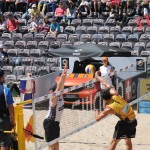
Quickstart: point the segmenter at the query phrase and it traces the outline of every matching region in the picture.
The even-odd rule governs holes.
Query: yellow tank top
[[[107,105],[106,107],[112,108],[116,116],[118,116],[121,120],[125,120],[127,117],[130,121],[131,120],[135,119],[135,114],[131,106],[129,106],[129,105],[121,96],[117,96],[116,95],[112,96],[112,103]]]

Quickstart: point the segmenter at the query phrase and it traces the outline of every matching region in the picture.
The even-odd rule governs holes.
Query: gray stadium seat
[[[24,41],[17,41],[15,44],[15,48],[24,49],[26,46],[26,42]]]
[[[22,58],[22,65],[25,66],[32,66],[33,62],[33,58],[29,57],[24,57],[26,58]]]
[[[109,27],[116,26],[116,24],[115,19],[107,19],[105,23],[105,26],[111,26]]]
[[[143,19],[139,22],[141,23],[143,27],[147,27],[148,25],[148,21],[150,20],[146,19]]]
[[[45,58],[40,57],[38,58],[34,58],[33,65],[36,66],[45,66],[46,60]]]
[[[28,49],[18,49],[18,56],[21,57],[29,57],[30,56],[29,53],[30,55],[30,50]]]
[[[120,42],[112,42],[108,44],[110,45],[109,46],[113,47],[120,48],[121,46]]]
[[[24,34],[28,33],[28,26],[20,26],[19,28],[19,32],[23,34]]]
[[[94,34],[92,37],[92,41],[96,42],[96,43],[104,41],[103,40],[103,35],[101,34]]]
[[[48,18],[52,18],[54,16],[54,12],[47,12],[46,15]]]
[[[130,34],[132,34],[133,28],[130,26],[126,26],[128,27],[123,27],[122,30],[122,34],[126,34],[128,36]]]
[[[36,35],[35,33],[34,40],[35,41],[38,43],[41,41],[44,41],[45,39],[45,34],[39,33],[37,33]]]
[[[27,66],[25,70],[25,74],[30,73],[32,73],[32,77],[33,76],[37,75],[37,66]]]
[[[54,42],[50,42],[49,48],[59,48],[61,45],[60,41],[52,41]]]
[[[30,41],[34,40],[33,39],[33,34],[31,33],[27,33],[23,35],[23,40],[27,42]]]
[[[16,57],[17,55],[17,49],[8,49],[7,52],[8,56],[12,57]]]
[[[91,19],[83,19],[82,22],[82,26],[92,26],[93,24],[93,20]]]
[[[126,34],[117,34],[115,40],[115,42],[126,42],[127,36]]]
[[[145,32],[145,34],[150,34],[150,27],[146,27]]]
[[[29,49],[36,49],[37,47],[37,41],[28,41],[26,45],[26,48]]]
[[[109,27],[105,26],[103,26],[99,28],[98,33],[101,34],[105,34],[109,33]]]
[[[49,66],[41,66],[43,67],[39,67],[38,71],[38,75],[41,76],[45,75],[50,73],[50,69]]]
[[[5,74],[5,76],[8,75],[12,74],[13,68],[12,66],[3,66],[2,69],[4,70]]]
[[[51,42],[56,40],[56,35],[52,34],[47,34],[45,38],[45,41]]]
[[[141,51],[145,50],[145,42],[136,42],[133,48],[134,50],[138,50]]]
[[[81,43],[82,42],[86,42],[85,43],[87,42],[91,42],[91,34],[82,34],[80,38]]]
[[[68,35],[66,34],[59,34],[57,37],[57,41],[60,41],[60,43],[67,41],[68,37]]]
[[[80,34],[70,34],[68,38],[68,40],[72,42],[72,43],[76,42],[80,40]]]
[[[5,49],[10,49],[14,48],[14,41],[5,41],[3,45]]]
[[[49,42],[47,41],[40,41],[38,45],[38,49],[44,50],[49,48]]]
[[[150,43],[149,41],[146,45],[146,51],[150,51]]]
[[[64,31],[65,34],[74,34],[75,32],[75,27],[73,26],[67,26]]]
[[[46,65],[50,67],[50,68],[55,67],[59,66],[58,65],[58,59],[56,58],[48,58],[46,61]]]
[[[41,53],[42,58],[43,57],[48,57],[46,58],[50,57],[48,53],[48,49],[45,50],[44,49]]]
[[[14,66],[12,67],[17,66],[21,66],[21,64],[22,58],[18,57],[10,57],[9,60],[9,65]]]
[[[39,49],[31,49],[30,52],[30,56],[33,57],[40,57],[41,55],[41,50]]]
[[[17,76],[22,75],[26,74],[25,73],[25,67],[23,66],[16,66],[13,71],[13,74]]]
[[[81,25],[81,19],[73,19],[71,23],[72,26],[76,27]]]
[[[14,42],[19,41],[23,40],[22,39],[22,34],[20,33],[13,33],[12,35],[12,39]]]
[[[70,41],[66,41],[62,43],[61,47],[72,46],[74,44]]]
[[[84,44],[84,42],[78,41],[74,43],[74,46],[80,45]]]
[[[133,29],[133,34],[138,34],[139,35],[143,34],[145,29],[143,28],[145,27],[136,27],[134,28]]]
[[[127,42],[131,42],[134,43],[139,41],[139,35],[137,34],[130,34],[127,39]]]
[[[119,26],[113,26],[115,27],[110,27],[110,34],[112,34],[116,35],[121,33],[121,27]]]
[[[86,34],[86,32],[87,28],[84,26],[78,26],[76,29],[75,34]]]
[[[101,45],[108,46],[108,42],[98,42],[98,45]]]
[[[107,43],[114,42],[114,35],[112,34],[103,34],[103,42],[109,42]]]
[[[140,37],[139,41],[141,42],[145,42],[146,43],[150,41],[150,34],[142,34]]]
[[[106,22],[102,19],[94,19],[93,22],[93,26],[95,26],[99,28],[99,27],[104,26],[104,22]]]
[[[87,34],[97,34],[98,30],[96,26],[89,26],[91,27],[87,27]]]
[[[21,19],[23,14],[23,12],[15,12],[14,15],[14,17],[18,18],[16,19]]]
[[[1,37],[0,38],[1,41],[7,41],[11,40],[11,34],[9,33],[3,33]]]
[[[16,77],[15,75],[6,75],[5,79],[5,83],[14,82],[15,82],[17,78]]]
[[[137,21],[136,19],[130,19],[128,22],[128,26],[130,26],[134,27],[138,26]]]
[[[123,42],[121,46],[122,49],[128,50],[132,50],[133,45],[132,42]]]
[[[19,25],[20,26],[26,26],[27,22],[27,20],[25,19],[18,19]]]

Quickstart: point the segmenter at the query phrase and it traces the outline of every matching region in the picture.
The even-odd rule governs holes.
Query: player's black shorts
[[[47,119],[44,120],[43,124],[45,132],[45,136],[46,142],[49,142],[59,137],[60,135],[60,129],[59,122],[53,121],[51,121],[51,120],[47,118]]]
[[[136,119],[131,122],[122,121],[118,121],[115,127],[115,129],[113,137],[115,139],[120,139],[131,138],[135,138],[136,132],[137,120]]]

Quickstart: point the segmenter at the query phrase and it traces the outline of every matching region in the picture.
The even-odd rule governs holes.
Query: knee
[[[111,141],[111,145],[115,145],[116,146],[118,142],[118,140],[114,139]]]
[[[127,139],[125,141],[126,146],[127,145],[132,145],[132,144],[131,140]]]

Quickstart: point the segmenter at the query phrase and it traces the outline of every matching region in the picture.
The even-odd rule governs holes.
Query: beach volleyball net
[[[73,134],[78,133],[82,130],[96,123],[95,118],[95,103],[91,103],[89,104],[91,105],[83,105],[81,104],[79,108],[74,106],[76,106],[76,104],[70,108],[65,107],[61,120],[60,125],[60,134],[59,138],[56,139],[48,143],[47,143],[45,139],[43,140],[39,139],[35,139],[35,149],[38,150],[43,149],[47,149],[49,145],[50,145],[63,140]],[[120,95],[122,95],[126,100],[130,102],[131,101],[130,105],[133,105],[140,101],[143,97],[138,98],[137,94],[138,78],[143,77],[147,78],[147,70],[137,71],[137,64],[141,66],[141,65],[144,61],[145,64],[147,60],[138,60],[138,63],[132,64],[112,73],[112,75],[117,75],[118,77],[116,83],[116,89]],[[68,92],[73,91],[86,86],[89,85],[93,84],[97,82],[95,78],[92,80],[79,85],[70,87],[52,94],[45,95],[34,99],[32,104],[33,108],[34,128],[34,133],[41,136],[41,137],[45,137],[43,125],[43,122],[48,112],[49,102],[49,98],[53,96],[58,96]],[[99,104],[99,109],[102,110],[103,108],[102,102],[100,96],[100,91],[99,93],[98,91],[97,96],[100,99]],[[89,96],[88,98],[84,98],[83,101],[85,101],[89,100]],[[149,96],[150,94],[150,93],[147,93],[147,94],[143,96]],[[95,133],[87,133],[87,135],[93,134]],[[91,96],[90,101],[92,102],[92,98]],[[132,78],[131,77],[131,73],[132,75],[133,73]],[[43,86],[45,85],[40,85]]]

